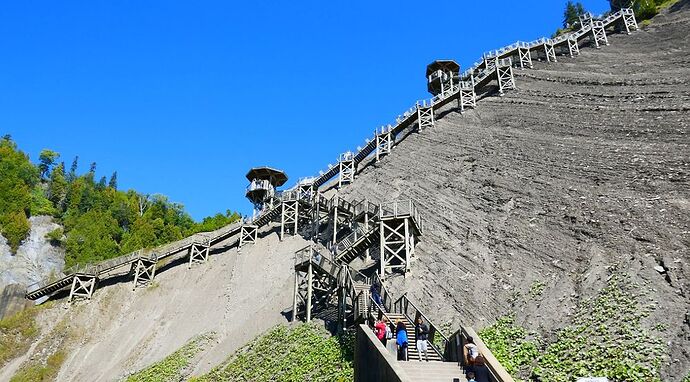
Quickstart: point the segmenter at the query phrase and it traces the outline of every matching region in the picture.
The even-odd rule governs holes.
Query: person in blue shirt
[[[405,325],[402,321],[398,321],[396,329],[396,341],[398,352],[397,350],[398,355],[397,359],[403,361],[407,361],[407,357],[408,339],[407,333]]]

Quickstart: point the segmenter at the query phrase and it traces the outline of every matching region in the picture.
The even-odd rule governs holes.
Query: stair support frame
[[[528,48],[518,47],[518,53],[520,64],[521,69],[524,69],[526,67],[531,68],[529,69],[533,68],[533,64],[530,49]]]
[[[285,232],[291,231],[294,236],[298,233],[299,213],[299,208],[300,200],[294,200],[282,201],[281,221],[281,225],[280,240],[284,240]]]
[[[592,21],[591,25],[593,40],[597,49],[604,45],[608,46],[609,44],[604,25],[602,21]]]
[[[188,268],[191,269],[194,264],[202,264],[207,262],[210,250],[210,241],[205,242],[197,242],[193,243],[189,248],[189,259]]]
[[[153,281],[156,273],[157,257],[153,259],[145,258],[140,258],[133,264],[134,272],[133,286],[133,290],[150,285]]]
[[[415,251],[415,241],[411,226],[410,217],[398,219],[383,219],[379,221],[380,231],[380,263],[379,276],[381,280],[385,279],[386,275],[396,269],[401,269],[405,275],[410,271],[410,261]],[[393,260],[399,264],[392,264]]]
[[[92,298],[98,279],[97,275],[75,274],[73,277],[70,293],[68,300],[68,302],[78,299],[84,299],[89,300]]]
[[[238,251],[241,250],[242,246],[246,244],[255,244],[257,240],[258,236],[258,226],[254,225],[242,225],[240,229],[240,236],[238,246]]]
[[[623,19],[623,24],[627,34],[630,35],[631,33],[631,29],[638,30],[640,30],[639,29],[633,10],[629,8],[626,8],[622,10],[623,14],[622,21]]]
[[[356,171],[356,164],[353,156],[349,157],[342,157],[339,161],[339,171],[338,188],[340,188],[344,185],[354,182]]]
[[[512,90],[516,89],[512,67],[511,65],[501,66],[497,64],[496,70],[499,87],[499,93],[502,97],[506,90]]]
[[[418,126],[420,131],[424,130],[427,128],[433,127],[435,123],[433,106],[424,106],[417,104],[418,122]]]

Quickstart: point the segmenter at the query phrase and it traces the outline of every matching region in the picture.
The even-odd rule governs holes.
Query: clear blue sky
[[[8,1],[0,8],[0,136],[9,133],[34,161],[43,147],[58,151],[68,167],[75,155],[80,156],[80,171],[86,171],[90,162],[98,163],[98,177],[118,171],[119,188],[168,195],[172,200],[183,203],[195,219],[228,209],[249,213],[252,207],[244,197],[245,173],[251,166],[268,165],[286,170],[291,183],[303,176],[315,175],[342,152],[362,144],[376,127],[390,122],[418,99],[427,97],[424,73],[426,64],[440,58],[456,59],[464,69],[485,52],[519,40],[531,40],[550,34],[560,25],[565,1],[409,1],[339,1],[288,2],[172,1]],[[598,14],[609,8],[606,0],[582,1],[588,10]]]

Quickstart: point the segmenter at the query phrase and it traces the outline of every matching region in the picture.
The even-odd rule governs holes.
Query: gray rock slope
[[[453,110],[440,111],[435,127],[409,136],[379,163],[365,167],[354,183],[339,192],[347,199],[367,198],[375,202],[411,198],[417,202],[427,224],[410,276],[390,279],[398,294],[406,292],[427,309],[438,322],[461,322],[482,326],[515,308],[522,324],[544,333],[564,325],[579,300],[593,296],[604,285],[613,265],[633,276],[633,280],[651,291],[650,297],[660,305],[649,322],[666,324],[670,329],[664,335],[673,356],[663,373],[674,376],[690,368],[690,141],[688,125],[690,121],[690,2],[684,1],[656,18],[651,27],[630,35],[610,35],[610,45],[597,50],[588,47],[576,58],[559,57],[558,64],[536,63],[534,70],[515,71],[518,90],[481,100],[477,109],[462,116]],[[515,305],[516,291],[526,296],[533,282],[546,283],[540,301]]]

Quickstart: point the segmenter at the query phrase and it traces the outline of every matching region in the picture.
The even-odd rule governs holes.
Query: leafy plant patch
[[[302,324],[296,327],[277,326],[259,337],[229,357],[226,363],[204,376],[192,380],[196,382],[223,381],[295,381],[352,381],[354,376],[353,363],[353,354],[354,334],[350,333],[340,338],[330,336],[326,331],[312,324]]]

